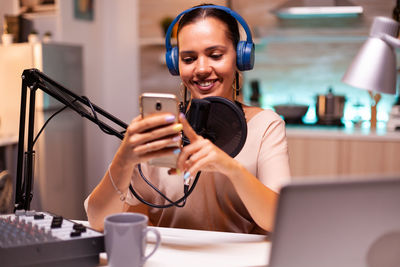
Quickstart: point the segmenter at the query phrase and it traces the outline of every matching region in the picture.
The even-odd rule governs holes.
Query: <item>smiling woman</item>
[[[264,234],[272,230],[276,203],[281,186],[290,180],[290,175],[284,122],[275,112],[245,105],[236,101],[236,97],[239,92],[239,80],[240,72],[252,69],[254,61],[254,47],[248,26],[239,14],[223,6],[201,5],[182,12],[170,25],[166,38],[166,59],[168,68],[173,75],[179,75],[186,90],[190,92],[190,98],[185,106],[190,106],[191,100],[213,96],[224,98],[236,104],[246,118],[247,128],[247,138],[241,152],[233,158],[210,141],[197,134],[192,128],[182,113],[179,117],[179,123],[171,119],[171,114],[153,116],[149,118],[136,117],[128,127],[125,137],[104,177],[86,201],[86,208],[89,220],[93,227],[102,229],[104,217],[112,213],[124,211],[142,212],[148,215],[150,224],[158,226],[246,233]],[[196,187],[186,202],[184,207],[171,207],[166,209],[144,206],[127,190],[130,184],[146,201],[163,205],[168,204],[166,200],[155,194],[141,178],[142,174],[147,178],[171,199],[179,199],[182,194],[182,185],[193,183],[193,179],[201,170],[201,175]],[[177,169],[158,168],[147,163],[150,159],[173,153],[168,146],[182,136],[178,129],[182,129],[190,143],[181,148],[177,162]],[[173,26],[178,23],[178,47],[171,47],[170,36]],[[240,41],[238,20],[247,33],[247,41]],[[160,139],[164,145],[156,150],[148,151],[146,147],[160,144]],[[120,193],[126,195],[126,200],[120,201]],[[142,173],[135,166],[140,163]]]
[[[189,24],[181,29],[178,35],[179,55],[180,59],[179,64],[180,75],[183,83],[191,93],[193,98],[203,98],[208,96],[217,95],[233,100],[232,85],[234,82],[236,70],[236,53],[232,41],[226,37],[227,26],[219,20],[212,18],[208,18]],[[202,36],[201,40],[198,36]]]

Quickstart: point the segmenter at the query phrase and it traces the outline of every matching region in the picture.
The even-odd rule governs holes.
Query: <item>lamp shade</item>
[[[397,76],[396,72],[396,58],[394,46],[397,46],[398,42],[397,36],[399,25],[397,22],[391,19],[383,17],[376,17],[371,28],[370,35],[366,42],[364,43],[343,77],[342,81],[352,86],[367,90],[390,94],[396,94],[396,80]]]

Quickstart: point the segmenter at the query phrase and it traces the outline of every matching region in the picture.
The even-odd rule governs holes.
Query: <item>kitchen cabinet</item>
[[[304,138],[288,138],[288,143],[290,166],[293,178],[298,178],[304,176],[319,176],[330,175],[339,173],[339,162],[340,158],[339,153],[338,141],[326,139],[316,140]]]
[[[382,176],[398,175],[400,178],[400,133],[387,133],[383,134],[354,132],[347,132],[344,130],[295,130],[287,129],[290,166],[292,174],[294,180],[301,180],[325,178],[343,179],[352,176],[358,178],[373,176]]]
[[[395,142],[391,141],[370,141],[365,140],[357,141],[340,141],[339,145],[341,152],[339,155],[340,159],[340,163],[339,167],[340,174],[399,174],[400,177],[400,141]]]

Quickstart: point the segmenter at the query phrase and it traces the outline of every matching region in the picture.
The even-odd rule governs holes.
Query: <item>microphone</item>
[[[205,138],[209,139],[213,142],[215,142],[215,135],[211,137],[206,128],[207,128],[207,123],[210,110],[210,107],[211,103],[209,100],[205,99],[194,99],[191,101],[191,105],[189,110],[187,114],[187,118],[189,123],[194,130],[197,134],[202,136]]]
[[[207,139],[208,139],[221,149],[232,157],[234,157],[240,152],[244,145],[247,135],[247,126],[243,110],[240,103],[231,101],[222,97],[214,97],[214,96],[201,99],[192,99],[189,110],[187,112],[186,116],[189,123],[197,134],[202,136]],[[184,146],[189,144],[191,142],[184,136],[182,140]]]

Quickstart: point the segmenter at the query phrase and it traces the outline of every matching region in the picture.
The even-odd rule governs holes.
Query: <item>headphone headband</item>
[[[247,24],[243,18],[236,12],[228,8],[228,7],[216,5],[203,5],[205,6],[200,6],[191,8],[184,11],[177,16],[171,23],[166,33],[166,37],[165,44],[167,51],[172,49],[171,41],[170,40],[172,31],[175,25],[184,14],[188,13],[193,10],[198,9],[202,9],[213,8],[225,11],[227,13],[236,19],[241,25],[245,31],[247,37],[246,41],[248,42],[252,42],[252,35],[250,30]]]
[[[183,15],[193,10],[198,9],[204,9],[211,8],[218,9],[224,11],[230,15],[238,21],[241,25],[245,31],[247,37],[246,41],[239,41],[236,49],[237,55],[237,65],[239,70],[243,71],[252,69],[254,65],[254,45],[252,39],[252,35],[250,30],[247,24],[243,18],[239,14],[225,6],[213,5],[205,5],[203,6],[199,6],[188,9],[179,14],[172,22],[169,27],[166,33],[166,38],[165,42],[166,50],[166,60],[167,66],[171,74],[175,75],[179,75],[179,69],[178,65],[179,58],[178,51],[177,47],[172,47],[171,42],[171,34],[173,29],[175,25]]]

